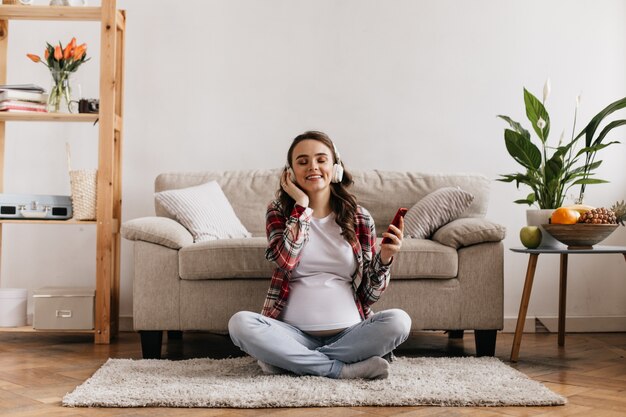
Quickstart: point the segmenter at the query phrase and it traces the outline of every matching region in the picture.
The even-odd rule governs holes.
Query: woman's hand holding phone
[[[290,197],[294,199],[297,204],[304,207],[308,207],[309,203],[309,198],[307,194],[294,183],[289,172],[289,168],[286,166],[281,175],[280,182],[281,187]]]
[[[400,208],[397,212],[388,229],[383,235],[383,239],[381,243],[381,261],[386,265],[390,263],[394,255],[398,253],[402,245],[404,226],[404,216],[407,212],[407,208]]]

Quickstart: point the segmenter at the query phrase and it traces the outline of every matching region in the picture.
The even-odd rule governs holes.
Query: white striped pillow
[[[237,217],[229,201],[216,181],[212,181],[201,185],[181,189],[161,191],[155,194],[155,199],[181,224],[193,235],[195,242],[229,238],[246,238],[251,236]]]
[[[443,187],[427,195],[410,208],[405,216],[404,221],[405,227],[404,232],[404,236],[414,238],[425,239],[429,238],[438,229],[444,225],[456,219],[470,206],[474,199],[473,195],[456,187]]]

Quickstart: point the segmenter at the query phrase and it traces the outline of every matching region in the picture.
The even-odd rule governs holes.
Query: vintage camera
[[[80,99],[78,103],[78,112],[81,113],[98,113],[99,111],[99,100],[97,99]]]

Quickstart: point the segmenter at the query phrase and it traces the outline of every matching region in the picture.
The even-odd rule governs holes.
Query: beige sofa
[[[219,183],[241,222],[251,234],[252,238],[215,240],[195,244],[190,233],[155,201],[156,216],[130,220],[122,225],[122,236],[134,242],[133,322],[135,330],[140,332],[144,358],[160,357],[162,331],[180,331],[193,330],[226,333],[229,318],[239,310],[260,311],[266,294],[273,267],[264,257],[266,245],[265,226],[265,211],[278,186],[279,169],[265,170],[177,173],[160,174],[155,181],[155,191],[184,188],[215,180]],[[411,316],[413,330],[447,330],[457,337],[462,336],[462,330],[474,330],[476,334],[476,350],[478,355],[494,355],[497,330],[503,327],[503,227],[484,219],[488,202],[490,181],[481,175],[465,174],[439,175],[371,170],[367,171],[352,171],[355,183],[352,189],[360,204],[369,210],[375,221],[379,236],[386,228],[398,207],[409,207],[432,191],[445,186],[458,186],[474,195],[474,202],[459,218],[438,229],[431,239],[406,239],[392,266],[390,286],[373,310],[400,307]]]

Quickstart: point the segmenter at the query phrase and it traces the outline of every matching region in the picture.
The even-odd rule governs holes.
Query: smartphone
[[[408,210],[407,208],[399,208],[394,217],[391,224],[392,224],[397,227],[399,227],[400,223],[400,219],[405,216]],[[381,244],[392,243],[391,239],[387,237],[384,237]],[[387,232],[391,233],[391,229],[388,229]]]

